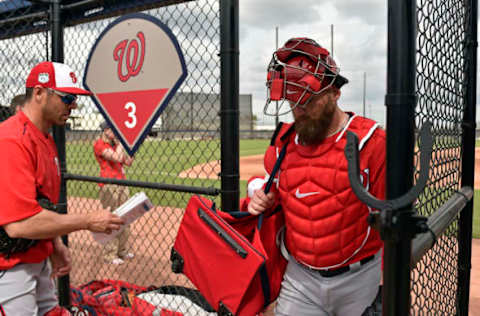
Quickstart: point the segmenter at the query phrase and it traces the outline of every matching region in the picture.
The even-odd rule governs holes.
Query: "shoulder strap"
[[[270,143],[271,146],[274,146],[275,145],[275,141],[280,131],[281,130],[284,123],[282,122],[280,122],[277,126],[272,136]]]
[[[275,146],[276,141],[279,135],[280,135],[280,141],[284,142],[287,138],[294,130],[294,124],[288,124],[281,122],[277,125],[277,126],[272,136],[270,143],[271,146]]]
[[[280,167],[281,163],[285,156],[288,143],[288,141],[287,141],[282,148],[282,149],[276,161],[272,171],[266,184],[264,189],[264,193],[267,194],[270,190],[273,183],[274,178]],[[264,216],[264,212],[258,216],[258,221],[257,225],[258,229],[260,229],[262,225]]]
[[[265,187],[264,192],[267,193],[270,191],[274,178],[276,174],[277,173],[282,161],[284,158],[286,153],[286,149],[288,144],[288,141],[287,141],[282,148],[281,152],[280,152],[279,156],[276,161],[272,171]]]
[[[264,309],[271,303],[271,292],[269,278],[266,268],[266,265],[262,265],[259,270],[261,280],[262,290],[264,297]],[[276,161],[272,171],[265,187],[264,192],[267,193],[270,191],[274,178],[280,167],[281,163],[285,156],[288,143],[288,139],[287,142],[283,146],[281,151]],[[258,217],[257,227],[259,231],[262,226],[264,218],[264,213],[261,213]]]
[[[280,138],[281,141],[285,141],[290,134],[294,131],[295,127],[295,126],[293,123],[287,130]]]

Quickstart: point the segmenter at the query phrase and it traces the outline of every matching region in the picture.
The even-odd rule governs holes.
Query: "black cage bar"
[[[98,202],[98,182],[129,187],[131,195],[142,190],[147,193],[155,207],[133,226],[128,244],[137,253],[134,258],[118,267],[102,262],[103,249],[88,232],[80,231],[63,238],[71,250],[73,258],[73,267],[70,275],[60,279],[58,285],[60,304],[66,306],[70,305],[70,286],[78,286],[97,279],[118,279],[144,286],[165,286],[198,302],[204,300],[185,276],[174,274],[170,266],[170,251],[186,204],[192,193],[213,196],[216,202],[221,202],[228,210],[238,208],[239,187],[238,60],[238,0],[208,0],[203,2],[184,0],[141,0],[137,1],[111,0],[39,0],[30,2],[16,1],[0,3],[0,39],[7,48],[0,54],[12,62],[4,63],[3,78],[9,78],[2,104],[6,104],[13,95],[22,93],[27,72],[39,61],[46,60],[65,62],[82,78],[87,56],[95,40],[107,25],[119,16],[140,11],[156,17],[169,27],[177,38],[187,65],[188,76],[162,114],[154,130],[136,154],[134,164],[127,171],[127,180],[106,179],[99,177],[99,170],[93,154],[93,142],[99,137],[102,118],[91,102],[85,98],[79,98],[79,108],[73,115],[66,128],[54,127],[53,133],[58,149],[62,176],[59,212],[79,213],[92,212],[103,207]],[[185,309],[191,313],[194,305],[186,303]],[[142,310],[135,310],[135,314],[142,315]],[[3,119],[10,114],[6,110]]]
[[[388,10],[387,113],[387,199],[400,197],[414,184],[419,174],[420,147],[417,132],[427,120],[432,124],[433,148],[430,164],[429,179],[423,191],[411,207],[405,209],[389,211],[386,217],[393,220],[387,227],[385,236],[383,315],[468,315],[469,290],[470,278],[475,142],[475,131],[477,19],[477,1],[463,0],[452,0],[437,2],[426,0],[410,1],[388,1]],[[424,233],[412,232],[411,219],[418,215],[426,217]],[[415,238],[413,250],[411,238]]]
[[[463,155],[462,160],[462,187],[474,187],[475,163],[476,123],[476,102],[477,80],[477,49],[478,43],[477,39],[478,1],[474,0],[465,0],[464,3],[468,16],[465,20],[466,35],[465,40],[465,58],[466,62],[464,67],[466,81],[465,102],[465,110],[462,125],[463,129],[462,148]],[[473,205],[473,198],[468,203],[462,212],[459,219],[459,228],[460,226],[459,238],[458,291],[457,289],[459,311],[458,315],[463,316],[467,316],[469,312],[470,282],[472,239]]]
[[[413,176],[414,117],[415,93],[415,0],[405,1],[388,1],[388,28],[387,93],[385,101],[387,109],[387,199],[397,198],[405,194],[412,186]],[[409,266],[411,250],[411,238],[406,229],[388,230],[384,240],[384,267],[383,280],[384,284],[383,301],[383,315],[407,315],[410,304],[410,271]],[[400,212],[408,212],[408,209],[391,211],[395,217]]]
[[[22,93],[27,72],[41,60],[61,61],[69,65],[82,77],[88,52],[103,29],[118,16],[140,11],[158,18],[171,29],[184,53],[189,75],[163,113],[156,129],[139,150],[125,180],[101,179],[91,145],[99,136],[101,117],[91,103],[85,100],[66,128],[54,128],[53,133],[58,147],[61,169],[63,173],[59,211],[82,214],[102,208],[98,200],[98,182],[128,186],[132,194],[142,190],[148,194],[155,206],[132,230],[131,247],[139,249],[134,260],[117,267],[103,263],[100,256],[103,250],[87,232],[75,232],[63,238],[72,251],[74,258],[72,273],[58,281],[61,305],[69,305],[69,287],[104,278],[120,279],[142,285],[193,286],[185,276],[172,274],[169,255],[184,208],[192,193],[212,196],[224,210],[237,210],[240,195],[239,164],[239,130],[242,124],[253,126],[252,122],[239,118],[245,112],[239,101],[239,0],[180,1],[176,0],[42,0],[22,1],[0,1],[0,39],[3,49],[0,54],[4,60],[1,79],[4,85],[3,106],[16,94]],[[409,218],[416,214],[427,217],[432,230],[416,236],[407,225],[392,225],[385,230],[383,315],[468,315],[472,227],[475,140],[477,51],[477,0],[408,0],[404,1],[388,0],[388,7],[387,120],[387,199],[393,199],[403,195],[414,185],[419,173],[419,150],[417,132],[427,120],[431,123],[434,140],[429,179],[424,191],[411,206],[398,210],[388,210],[387,218]],[[8,108],[2,106],[2,120],[9,115]]]

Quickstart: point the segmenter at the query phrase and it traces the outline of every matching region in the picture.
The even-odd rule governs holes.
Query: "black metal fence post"
[[[238,210],[239,206],[239,43],[238,31],[239,21],[239,7],[238,0],[220,0],[220,38],[221,72],[221,173],[221,199],[222,209],[229,211]]]
[[[52,61],[63,63],[64,59],[64,39],[63,41],[64,28],[60,3],[60,0],[51,0],[50,11],[51,34],[52,38],[51,43],[52,47]],[[57,147],[61,172],[61,183],[59,200],[57,207],[59,212],[66,214],[67,212],[67,191],[66,180],[64,176],[67,170],[66,163],[66,153],[65,144],[66,142],[64,126],[53,126],[53,136]],[[66,276],[60,277],[58,281],[58,290],[59,302],[61,306],[70,306],[70,282],[69,277],[67,274]],[[68,236],[66,235],[61,237],[65,245],[68,245]]]
[[[188,69],[188,76],[170,100],[158,123],[162,133],[149,136],[135,155],[135,161],[126,171],[126,178],[118,185],[129,186],[130,196],[142,191],[146,193],[154,206],[148,213],[133,224],[127,246],[135,254],[134,258],[125,260],[120,267],[104,259],[104,247],[95,240],[89,231],[83,230],[68,235],[68,244],[72,257],[72,269],[70,274],[59,282],[60,304],[68,305],[69,285],[78,287],[93,280],[116,279],[142,286],[157,285],[174,286],[197,302],[204,299],[192,286],[185,276],[173,274],[170,263],[170,252],[185,208],[192,194],[211,195],[220,206],[221,180],[218,175],[220,164],[220,123],[223,130],[233,129],[222,134],[225,165],[223,172],[227,177],[238,174],[238,155],[237,132],[238,86],[238,0],[222,2],[223,45],[220,50],[220,0],[197,1],[183,0],[125,0],[107,1],[99,0],[77,1],[51,0],[0,1],[0,39],[2,46],[0,53],[3,57],[2,80],[5,84],[0,103],[5,106],[16,95],[24,92],[24,79],[29,70],[40,61],[47,60],[65,62],[74,69],[81,83],[88,53],[107,25],[121,15],[139,12],[150,15],[167,26],[177,39]],[[99,165],[95,158],[93,147],[101,132],[99,126],[103,119],[95,105],[88,97],[79,98],[79,108],[72,113],[72,129],[55,128],[53,132],[58,148],[62,173],[60,211],[81,215],[106,209],[99,202],[99,183],[106,183],[99,175]],[[227,193],[226,203],[238,203],[238,184],[228,179],[222,187]],[[220,73],[224,73],[223,108],[227,110],[225,120],[220,122]],[[132,310],[135,315],[143,315],[141,306]],[[190,309],[194,305],[186,300],[182,308]],[[221,57],[226,57],[223,72],[220,68]]]
[[[415,102],[415,16],[416,2],[411,0],[403,1],[389,0],[388,5],[388,50],[387,73],[387,93],[385,101],[387,108],[387,199],[398,198],[407,192],[413,183],[414,112]],[[383,284],[383,315],[396,316],[404,316],[409,314],[410,302],[410,263],[412,235],[407,233],[407,229],[396,228],[386,232],[385,237],[384,265]],[[408,212],[409,208],[396,211],[394,213]]]
[[[466,50],[465,76],[466,84],[465,99],[466,101],[462,127],[463,125],[462,144],[463,148],[462,169],[462,187],[467,186],[474,187],[475,153],[476,108],[477,64],[477,25],[478,5],[477,0],[465,0],[465,6],[469,15],[465,24],[466,34],[465,38]],[[458,278],[458,315],[463,316],[467,316],[469,311],[469,294],[471,263],[472,231],[473,211],[474,198],[472,198],[460,214],[459,223],[459,235]]]

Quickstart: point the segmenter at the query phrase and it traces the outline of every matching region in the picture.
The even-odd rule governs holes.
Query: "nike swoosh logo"
[[[297,91],[287,90],[286,89],[286,93],[289,94],[293,94],[297,93]]]
[[[303,198],[313,195],[321,193],[319,192],[314,192],[300,193],[299,189],[297,187],[296,193],[295,191],[295,196],[300,199]]]

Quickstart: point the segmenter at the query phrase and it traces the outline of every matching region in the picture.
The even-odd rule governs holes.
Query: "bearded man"
[[[268,97],[264,112],[273,115],[280,115],[292,111],[294,119],[294,124],[279,124],[265,155],[265,169],[269,174],[283,147],[288,146],[271,191],[267,195],[260,189],[255,191],[248,205],[248,211],[255,215],[262,213],[277,202],[281,205],[285,218],[285,229],[281,241],[282,253],[289,259],[275,310],[275,315],[325,315],[360,316],[375,299],[381,278],[381,256],[383,244],[378,232],[371,228],[366,219],[373,210],[359,200],[351,189],[348,177],[348,166],[344,153],[347,130],[355,133],[359,139],[359,157],[362,183],[370,193],[380,199],[385,199],[385,133],[376,122],[341,109],[338,105],[342,86],[349,81],[340,74],[339,68],[327,50],[310,38],[292,38],[281,48],[275,51],[268,67],[267,87]],[[275,111],[269,111],[273,107]]]

